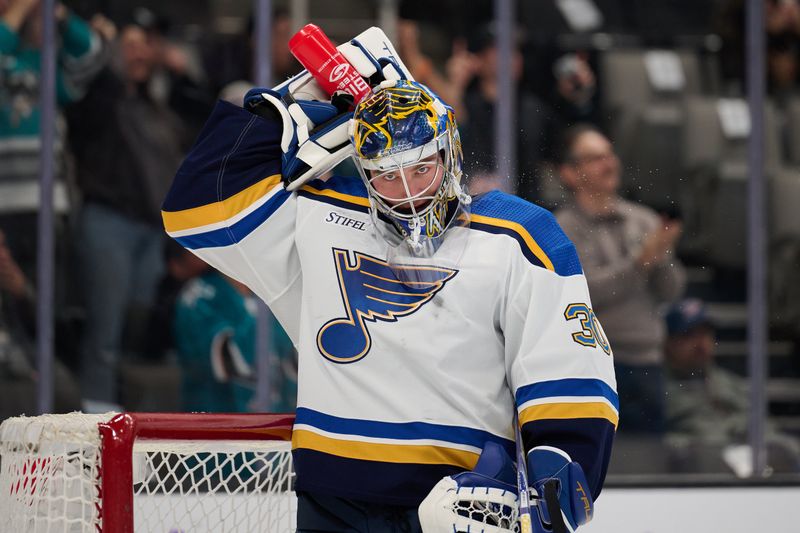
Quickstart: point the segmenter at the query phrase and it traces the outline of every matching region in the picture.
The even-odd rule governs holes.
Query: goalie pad
[[[293,191],[308,181],[319,177],[354,153],[349,140],[348,123],[352,116],[351,107],[354,102],[345,94],[334,95],[332,99],[325,93],[306,69],[272,89],[258,88],[252,89],[245,98],[245,108],[256,114],[282,121],[283,131],[281,142],[282,157],[282,174],[287,190]],[[381,29],[372,26],[350,41],[337,47],[342,54],[373,87],[386,80],[413,79],[389,40]]]
[[[443,478],[435,486],[419,507],[420,524],[424,533],[459,532],[482,533],[515,533],[518,516],[518,497],[515,483],[516,473],[514,464],[506,451],[499,444],[487,442],[476,465],[474,470]]]

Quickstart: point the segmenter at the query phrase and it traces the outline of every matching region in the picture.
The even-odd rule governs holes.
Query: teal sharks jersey
[[[453,228],[444,243],[457,236],[467,241],[457,261],[441,261],[440,250],[427,261],[391,268],[387,260],[388,246],[377,234],[365,187],[359,178],[342,177],[310,182],[291,194],[284,189],[280,176],[280,125],[221,102],[177,175],[163,207],[164,224],[171,237],[226,274],[245,283],[270,306],[298,349],[298,409],[292,438],[298,489],[388,504],[417,505],[442,477],[473,468],[486,441],[496,442],[514,454],[513,414],[518,412],[526,447],[549,445],[563,449],[582,465],[595,497],[602,486],[618,416],[611,348],[592,310],[586,282],[575,250],[549,212],[497,190],[474,198],[468,227]]]

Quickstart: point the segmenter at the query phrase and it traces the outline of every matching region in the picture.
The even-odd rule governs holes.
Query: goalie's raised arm
[[[283,124],[277,120],[260,117],[232,104],[220,101],[213,111],[196,142],[178,170],[162,207],[162,216],[167,233],[182,245],[225,274],[246,284],[259,296],[272,305],[290,336],[296,335],[297,314],[274,300],[279,297],[300,297],[299,275],[301,270],[294,239],[296,198],[284,188],[281,178]],[[252,259],[256,257],[260,258],[257,267]]]

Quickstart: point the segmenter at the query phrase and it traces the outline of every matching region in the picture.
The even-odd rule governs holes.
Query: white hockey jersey
[[[390,504],[417,505],[441,477],[473,468],[485,441],[499,442],[514,456],[513,409],[518,409],[526,447],[543,444],[560,447],[582,464],[595,496],[602,485],[618,415],[611,349],[593,313],[586,284],[575,250],[548,212],[518,198],[496,191],[474,198],[467,242],[457,265],[442,265],[434,255],[427,264],[409,268],[424,270],[418,281],[404,284],[387,264],[387,244],[375,234],[365,187],[359,178],[342,177],[308,183],[295,193],[285,191],[280,179],[280,125],[220,102],[180,171],[164,204],[163,220],[170,235],[222,272],[245,283],[267,303],[293,340],[299,353],[297,415],[293,435],[297,489]]]

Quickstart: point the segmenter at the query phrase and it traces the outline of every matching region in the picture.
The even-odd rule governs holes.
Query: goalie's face
[[[437,153],[418,162],[402,166],[395,169],[382,171],[378,170],[370,170],[369,181],[376,196],[380,197],[392,209],[402,213],[411,213],[422,210],[435,199],[444,179],[445,171],[441,158]]]
[[[371,160],[359,160],[358,167],[366,184],[378,230],[393,247],[398,245],[397,236],[404,240],[415,257],[431,256],[443,242],[444,234],[450,226],[466,224],[470,198],[461,188],[452,173],[448,172],[447,151],[439,148],[448,145],[441,138],[425,145]],[[378,218],[388,221],[397,233],[384,233]]]
[[[431,256],[441,245],[445,234],[451,226],[462,225],[468,220],[467,207],[471,199],[460,185],[462,160],[460,139],[452,110],[425,86],[405,80],[384,85],[357,105],[351,125],[351,136],[357,168],[366,185],[377,230],[393,248],[401,247],[403,240],[415,257]]]

